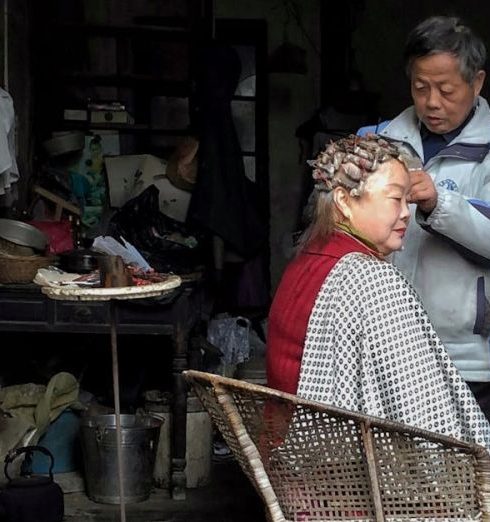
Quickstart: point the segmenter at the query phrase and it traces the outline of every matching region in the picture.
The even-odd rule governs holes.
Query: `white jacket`
[[[412,218],[406,235],[404,251],[395,253],[393,260],[414,285],[422,299],[430,318],[456,366],[466,381],[490,381],[490,351],[489,342],[490,320],[490,305],[485,294],[490,296],[490,219],[471,200],[480,200],[481,205],[490,204],[490,111],[487,101],[480,97],[473,117],[454,140],[423,166],[432,177],[439,193],[436,207],[427,218],[412,205]],[[414,109],[410,106],[385,127],[381,134],[404,143],[423,159],[423,149],[418,122]]]

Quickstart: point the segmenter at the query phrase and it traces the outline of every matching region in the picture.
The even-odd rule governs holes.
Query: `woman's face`
[[[360,197],[349,197],[347,203],[350,213],[348,217],[350,225],[375,245],[380,253],[387,255],[397,250],[401,249],[410,214],[407,202],[407,198],[410,187],[410,180],[408,171],[402,163],[396,160],[392,160],[380,165],[378,170],[368,177],[363,191]]]

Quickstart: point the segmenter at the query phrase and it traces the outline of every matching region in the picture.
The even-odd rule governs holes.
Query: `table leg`
[[[188,352],[189,330],[188,297],[184,295],[176,309],[173,339],[172,377],[173,385],[173,428],[172,475],[171,479],[172,485],[172,497],[177,500],[183,500],[186,496],[186,476],[185,472],[186,462],[187,403],[187,385],[181,373],[188,368]]]

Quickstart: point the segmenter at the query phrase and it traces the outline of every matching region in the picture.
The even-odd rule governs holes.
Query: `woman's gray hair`
[[[470,84],[474,81],[477,73],[484,68],[486,60],[486,49],[484,43],[474,32],[457,17],[441,16],[433,16],[423,21],[411,31],[406,42],[404,56],[407,74],[410,78],[412,65],[415,59],[440,53],[448,53],[458,58],[461,75],[466,82]]]
[[[369,133],[363,137],[352,135],[327,144],[324,150],[320,151],[316,158],[307,162],[313,169],[313,176],[316,191],[330,192],[337,187],[342,187],[350,192],[350,196],[360,196],[368,176],[377,170],[380,164],[393,159],[398,159],[408,168],[412,159],[400,143],[385,139],[378,135]]]

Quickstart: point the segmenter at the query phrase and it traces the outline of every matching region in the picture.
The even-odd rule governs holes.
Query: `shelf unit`
[[[121,142],[121,153],[152,153],[164,157],[187,131],[188,115],[186,105],[190,91],[191,72],[190,67],[193,49],[202,39],[211,34],[211,0],[165,1],[156,6],[155,2],[143,1],[133,4],[123,0],[78,0],[70,10],[61,0],[48,0],[36,6],[34,47],[35,81],[34,119],[35,133],[39,142],[49,137],[51,132],[71,129],[115,131],[123,135]],[[87,121],[63,120],[64,109],[85,109],[88,100],[115,100],[123,103],[134,120],[134,124],[108,123],[90,123],[90,112]],[[169,111],[166,106],[176,102],[176,107]]]

